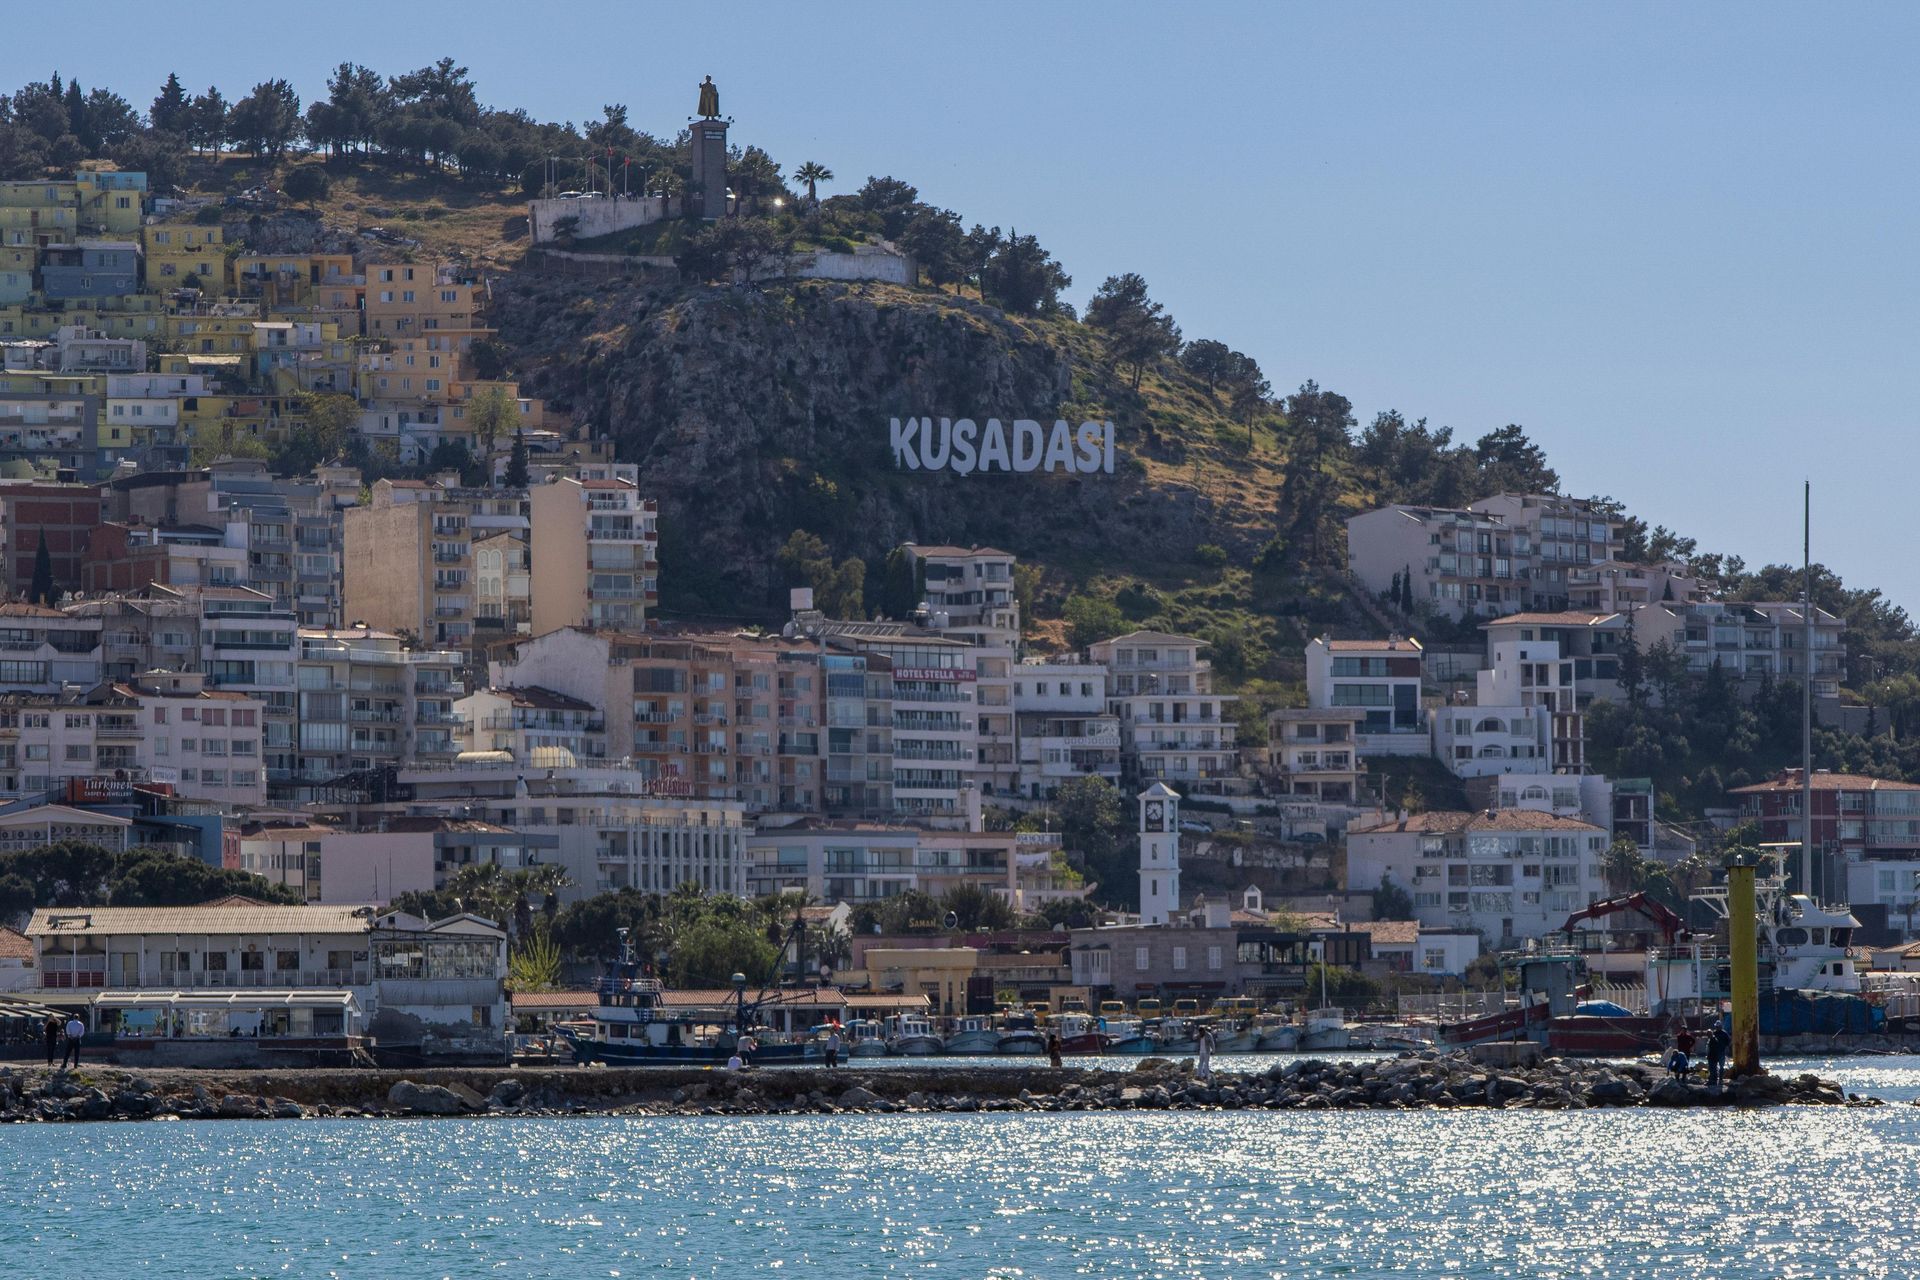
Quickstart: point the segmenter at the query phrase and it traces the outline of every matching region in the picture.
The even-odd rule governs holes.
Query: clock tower
[[[1179,795],[1164,784],[1156,782],[1139,795],[1140,888],[1141,920],[1143,924],[1167,924],[1180,907],[1179,872]]]

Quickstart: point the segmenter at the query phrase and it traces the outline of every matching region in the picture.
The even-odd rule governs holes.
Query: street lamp
[[[743,972],[734,972],[730,978],[736,993],[736,1036],[744,1034],[746,1029],[744,1006],[744,999],[747,979]]]

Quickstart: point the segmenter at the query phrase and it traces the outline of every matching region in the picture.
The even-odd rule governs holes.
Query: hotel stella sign
[[[1084,421],[1076,429],[1065,420],[1056,420],[1049,430],[1036,420],[1015,419],[1010,428],[994,417],[983,420],[919,417],[890,420],[890,442],[897,468],[910,471],[948,470],[963,475],[979,472],[1097,474],[1113,474],[1115,466],[1114,425],[1109,421]]]

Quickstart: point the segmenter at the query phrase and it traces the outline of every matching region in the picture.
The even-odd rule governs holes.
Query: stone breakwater
[[[1753,1076],[1719,1089],[1677,1081],[1641,1064],[1553,1060],[1531,1067],[1489,1070],[1461,1054],[1427,1054],[1341,1062],[1304,1058],[1257,1073],[1216,1072],[1209,1081],[1196,1077],[1191,1063],[1148,1058],[1128,1072],[1033,1067],[819,1068],[765,1069],[731,1073],[695,1068],[594,1068],[230,1071],[0,1070],[0,1123],[128,1119],[289,1119],[327,1117],[915,1113],[1006,1111],[1423,1109],[1468,1107],[1543,1110],[1607,1107],[1749,1107],[1787,1104],[1881,1106],[1815,1074]]]

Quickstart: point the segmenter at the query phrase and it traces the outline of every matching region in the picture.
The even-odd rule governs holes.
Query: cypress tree
[[[505,483],[507,487],[519,489],[528,487],[530,481],[528,451],[522,429],[516,429],[514,442],[505,473]]]
[[[54,607],[56,595],[49,550],[43,528],[40,532],[28,597],[29,602],[42,604],[48,607]]]

